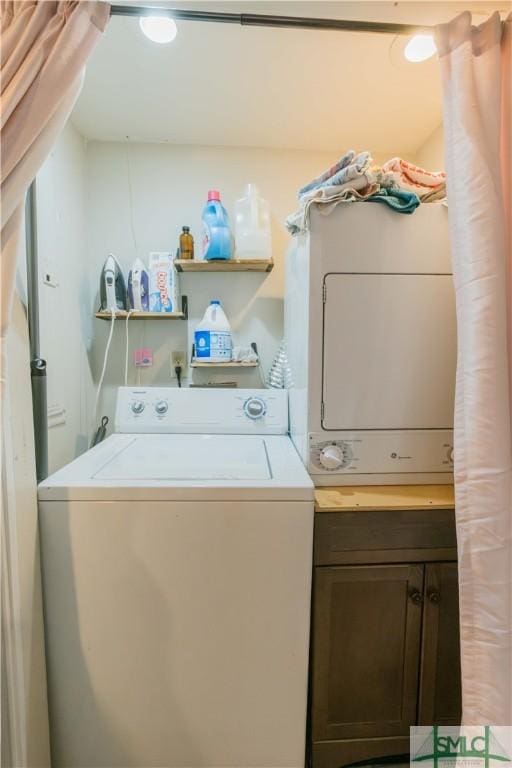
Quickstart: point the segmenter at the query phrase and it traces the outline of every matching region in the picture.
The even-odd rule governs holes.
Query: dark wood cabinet
[[[311,760],[313,768],[339,768],[348,764],[409,753],[409,726],[416,724],[455,724],[460,722],[460,675],[457,574],[453,510],[395,512],[397,511],[318,513],[315,522],[315,556],[312,633],[311,690]]]
[[[422,648],[418,725],[456,725],[460,723],[461,698],[460,677],[461,679],[460,661],[457,562],[426,564],[425,583],[425,601],[423,617]]]
[[[409,724],[415,722],[418,690],[417,655],[421,630],[422,607],[416,596],[421,597],[423,586],[423,565],[385,565],[381,566],[356,566],[319,568],[315,578],[314,603],[315,607],[314,634],[315,657],[313,687],[313,740],[322,740],[400,735],[408,733]]]

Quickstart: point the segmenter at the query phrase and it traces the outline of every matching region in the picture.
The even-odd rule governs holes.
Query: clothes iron
[[[113,254],[109,254],[102,269],[100,281],[100,311],[111,311],[126,310],[127,304],[126,286],[121,267]]]
[[[149,307],[149,280],[148,273],[142,261],[137,257],[131,269],[128,278],[128,298],[130,309],[137,311],[148,311]]]

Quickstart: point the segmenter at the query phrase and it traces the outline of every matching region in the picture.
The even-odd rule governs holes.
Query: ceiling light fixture
[[[421,34],[417,34],[410,39],[404,49],[404,55],[407,60],[414,63],[425,61],[433,56],[437,51],[435,44],[434,39],[431,35]]]
[[[170,17],[162,17],[150,15],[141,17],[139,22],[142,32],[152,41],[156,43],[163,44],[172,42],[175,38],[177,34],[177,27],[175,21]]]

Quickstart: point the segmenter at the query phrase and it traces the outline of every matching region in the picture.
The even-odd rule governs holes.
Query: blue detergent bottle
[[[233,243],[229,222],[228,214],[221,202],[219,190],[210,190],[208,193],[208,200],[203,210],[202,218],[203,230],[203,258],[206,260],[227,260],[232,257]]]

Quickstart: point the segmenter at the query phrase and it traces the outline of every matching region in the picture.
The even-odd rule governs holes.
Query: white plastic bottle
[[[270,208],[268,202],[261,197],[255,184],[249,183],[246,188],[245,196],[235,202],[235,233],[236,259],[270,259],[272,255],[270,218]]]
[[[232,358],[232,345],[231,328],[219,300],[212,300],[206,310],[202,320],[196,328],[194,337],[195,349],[195,359],[199,362],[229,362]]]

